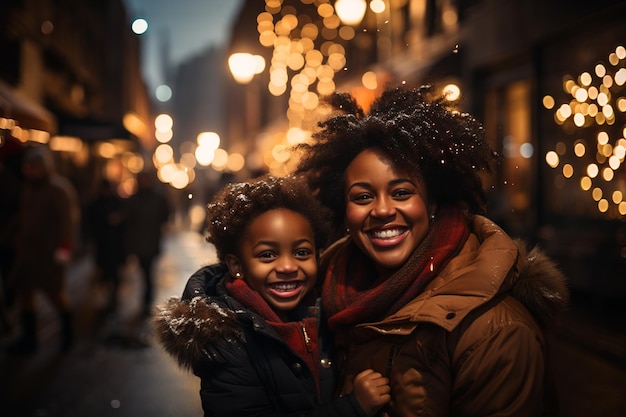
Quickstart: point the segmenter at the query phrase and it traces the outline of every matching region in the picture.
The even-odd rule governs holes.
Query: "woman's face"
[[[346,171],[345,191],[346,195],[346,223],[350,234],[357,246],[374,261],[381,273],[385,271],[390,272],[402,266],[427,234],[429,226],[429,209],[426,188],[422,181],[418,178],[396,169],[393,163],[376,150],[370,149],[362,152],[351,162]]]
[[[259,293],[278,315],[284,318],[282,313],[294,309],[314,286],[317,272],[317,264],[314,235],[308,220],[300,214],[287,209],[274,209],[264,213],[256,218],[247,229],[239,248],[240,256],[228,255],[226,261],[232,274],[239,272],[250,287]]]

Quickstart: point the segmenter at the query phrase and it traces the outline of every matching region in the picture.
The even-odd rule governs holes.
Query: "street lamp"
[[[254,76],[261,73],[265,68],[265,59],[259,55],[253,55],[249,53],[233,53],[228,59],[229,68],[236,82],[242,84],[246,84],[250,83]]]
[[[355,26],[359,24],[363,18],[366,12],[367,4],[365,0],[337,0],[335,4],[335,9],[337,14],[343,24]]]

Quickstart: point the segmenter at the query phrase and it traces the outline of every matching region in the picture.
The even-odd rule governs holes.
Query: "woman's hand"
[[[390,392],[389,379],[385,377],[380,373],[376,372],[371,369],[368,369],[358,374],[354,380],[353,394],[361,407],[368,416],[372,416],[386,404],[390,401]]]

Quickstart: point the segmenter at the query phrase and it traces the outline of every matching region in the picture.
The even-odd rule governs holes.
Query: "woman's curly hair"
[[[487,202],[485,192],[482,187],[481,172],[491,172],[491,164],[497,160],[497,156],[484,141],[484,133],[482,125],[470,115],[457,112],[447,107],[444,97],[431,98],[431,87],[425,86],[416,89],[393,88],[385,91],[372,105],[370,112],[366,115],[351,96],[345,93],[336,93],[324,99],[336,112],[319,124],[320,129],[313,134],[313,142],[300,144],[294,149],[303,153],[294,173],[305,175],[323,204],[334,212],[333,222],[335,227],[342,226],[345,213],[344,176],[347,167],[357,155],[366,149],[374,148],[382,152],[400,169],[416,175],[424,181],[431,201],[440,204],[450,203],[460,205],[472,213],[483,213]]]
[[[303,178],[294,176],[278,177],[267,174],[246,182],[229,184],[219,191],[214,200],[207,207],[207,233],[206,240],[215,246],[218,258],[223,262],[227,254],[237,254],[240,241],[244,238],[246,230],[255,218],[270,210],[282,208],[301,214],[310,223],[315,239],[316,249],[321,249],[327,243],[330,227],[328,210],[321,205]]]

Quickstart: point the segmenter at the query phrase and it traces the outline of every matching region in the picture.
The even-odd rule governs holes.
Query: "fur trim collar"
[[[191,369],[198,364],[207,359],[218,362],[225,361],[219,352],[225,347],[230,350],[240,348],[245,339],[236,312],[221,304],[206,298],[196,297],[190,300],[183,300],[173,297],[157,308],[157,313],[151,321],[158,340],[168,353],[175,358],[182,368]]]
[[[567,308],[569,301],[569,294],[565,277],[554,262],[537,246],[529,250],[522,240],[515,240],[519,253],[516,266],[520,277],[513,283],[511,290],[513,295],[524,304],[538,321],[544,325],[550,323],[557,316]]]

